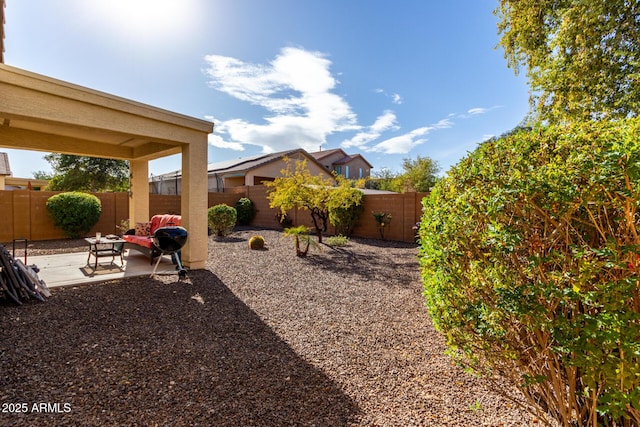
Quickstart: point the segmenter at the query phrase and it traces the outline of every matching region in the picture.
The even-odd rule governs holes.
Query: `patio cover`
[[[207,144],[208,134],[213,131],[213,123],[175,113],[16,68],[0,63],[0,147],[126,160],[130,161],[131,181],[129,211],[131,223],[149,221],[148,161],[166,156],[181,153],[183,174],[181,208],[183,226],[189,230],[189,241],[182,251],[184,263],[192,269],[204,268],[207,257]]]

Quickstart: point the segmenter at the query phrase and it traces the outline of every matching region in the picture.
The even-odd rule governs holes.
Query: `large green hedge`
[[[77,192],[66,192],[52,196],[47,200],[46,205],[47,210],[54,220],[54,225],[60,227],[69,237],[76,238],[86,235],[99,220],[101,213],[101,201],[95,196],[87,193]]]
[[[634,119],[614,123],[597,122],[519,131],[483,144],[451,170],[423,201],[424,211],[420,230],[422,274],[427,305],[437,328],[445,334],[453,356],[467,366],[486,375],[500,374],[521,391],[533,409],[568,426],[601,425],[640,426],[640,238],[638,234],[640,191],[640,120]]]

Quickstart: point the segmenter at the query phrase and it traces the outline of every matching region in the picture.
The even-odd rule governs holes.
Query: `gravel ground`
[[[347,247],[312,250],[307,258],[296,258],[293,243],[274,230],[240,229],[224,239],[210,238],[208,269],[189,272],[187,280],[179,281],[176,275],[134,278],[55,289],[49,301],[16,307],[0,299],[0,425],[23,426],[53,425],[114,426],[121,425],[178,426],[532,426],[538,421],[492,391],[489,383],[464,373],[445,356],[443,338],[434,331],[423,303],[415,245],[393,242],[353,239]],[[28,255],[85,250],[83,240],[31,243]],[[260,251],[248,250],[247,241],[254,234],[264,235],[268,248]]]

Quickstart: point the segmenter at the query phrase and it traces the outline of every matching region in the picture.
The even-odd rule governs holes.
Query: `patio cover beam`
[[[130,220],[148,221],[148,161],[169,155],[182,153],[182,166],[189,171],[183,186],[189,194],[183,194],[182,213],[184,226],[190,228],[188,243],[183,249],[183,260],[190,268],[204,268],[207,256],[207,191],[202,191],[202,183],[207,183],[207,135],[213,131],[213,123],[161,109],[6,65],[0,63],[0,146],[20,149],[128,160],[132,167]]]

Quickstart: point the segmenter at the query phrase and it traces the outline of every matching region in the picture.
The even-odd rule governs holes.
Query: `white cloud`
[[[375,123],[371,127],[372,130],[376,132],[383,132],[387,130],[396,130],[400,128],[396,123],[396,116],[394,112],[387,110],[382,115],[377,118]]]
[[[450,128],[453,126],[454,122],[449,118],[444,118],[446,119],[442,119],[432,126],[434,130],[435,129],[443,129]]]
[[[478,108],[473,108],[468,110],[467,113],[471,115],[475,115],[482,114],[486,113],[490,109],[477,107]]]
[[[378,152],[388,154],[405,154],[427,141],[427,136],[433,131],[452,128],[457,120],[469,118],[484,114],[499,106],[469,108],[465,113],[452,113],[433,124],[395,135],[400,129],[395,112],[390,110],[383,111],[370,126],[358,125],[356,115],[347,101],[335,92],[338,82],[331,72],[331,62],[324,54],[297,48],[283,48],[275,58],[266,64],[247,63],[235,58],[218,55],[209,55],[205,57],[207,65],[205,71],[211,87],[230,96],[262,109],[263,113],[259,119],[251,121],[238,118],[216,122],[214,133],[208,140],[212,146],[240,151],[249,146],[259,147],[264,153],[286,150],[299,147],[311,151],[316,151],[326,144],[327,137],[333,134],[345,132],[356,132],[353,136],[340,143],[343,148],[354,147],[363,152]],[[402,104],[402,97],[396,93],[389,94],[383,89],[374,89],[375,93],[381,93],[395,104]]]
[[[495,109],[500,108],[500,106],[493,106],[491,107],[475,107],[470,109],[465,113],[456,115],[457,118],[461,118],[466,119],[471,117],[485,114]]]
[[[367,146],[364,144],[359,145],[359,148],[368,152],[381,152],[387,154],[405,154],[409,152],[417,146],[426,142],[427,140],[426,136],[430,133],[435,130],[451,128],[454,124],[449,115],[449,117],[437,121],[435,124],[418,128],[404,134],[387,139],[373,146]],[[395,123],[395,114],[392,123],[388,122],[388,117],[381,116],[376,123],[381,125],[379,131],[376,138],[369,139],[366,143],[371,142],[381,136],[382,132],[388,130],[399,130],[399,128]]]
[[[392,103],[397,105],[402,104],[402,98],[400,94],[394,93],[390,94],[385,91],[385,90],[380,88],[376,88],[375,90],[374,88],[374,93],[381,94],[385,96],[386,97],[391,98]]]
[[[232,142],[228,142],[223,139],[219,136],[211,133],[208,137],[208,143],[213,146],[219,148],[230,149],[236,151],[244,151],[242,144]]]
[[[264,109],[266,113],[261,124],[251,123],[241,119],[233,119],[219,124],[216,128],[219,138],[215,143],[236,146],[253,145],[262,147],[263,152],[279,151],[299,147],[314,151],[326,143],[327,136],[333,133],[359,129],[356,116],[347,102],[332,91],[338,83],[330,71],[331,62],[320,53],[296,48],[284,48],[268,65],[250,64],[231,57],[212,55],[204,57],[208,65],[205,71],[210,80],[209,85],[215,89]]]
[[[341,144],[342,148],[356,147],[367,150],[366,144],[367,144],[379,138],[383,132],[390,130],[398,130],[399,127],[396,123],[396,116],[394,112],[387,110],[380,116],[376,120],[372,125],[365,130],[356,134],[355,136],[348,140],[343,141]]]
[[[341,143],[342,148],[356,147],[360,150],[367,152],[381,152],[387,154],[406,154],[417,146],[427,141],[426,135],[435,130],[450,128],[454,125],[451,115],[431,125],[418,128],[398,136],[392,137],[372,146],[368,145],[379,138],[387,131],[398,131],[400,128],[397,124],[395,113],[389,110],[377,118],[373,125],[363,131],[358,133],[352,138]]]
[[[367,150],[373,152],[381,152],[387,154],[405,154],[407,153],[417,146],[427,141],[425,137],[435,127],[427,127],[429,126],[416,129],[408,133],[388,139],[378,144]]]

